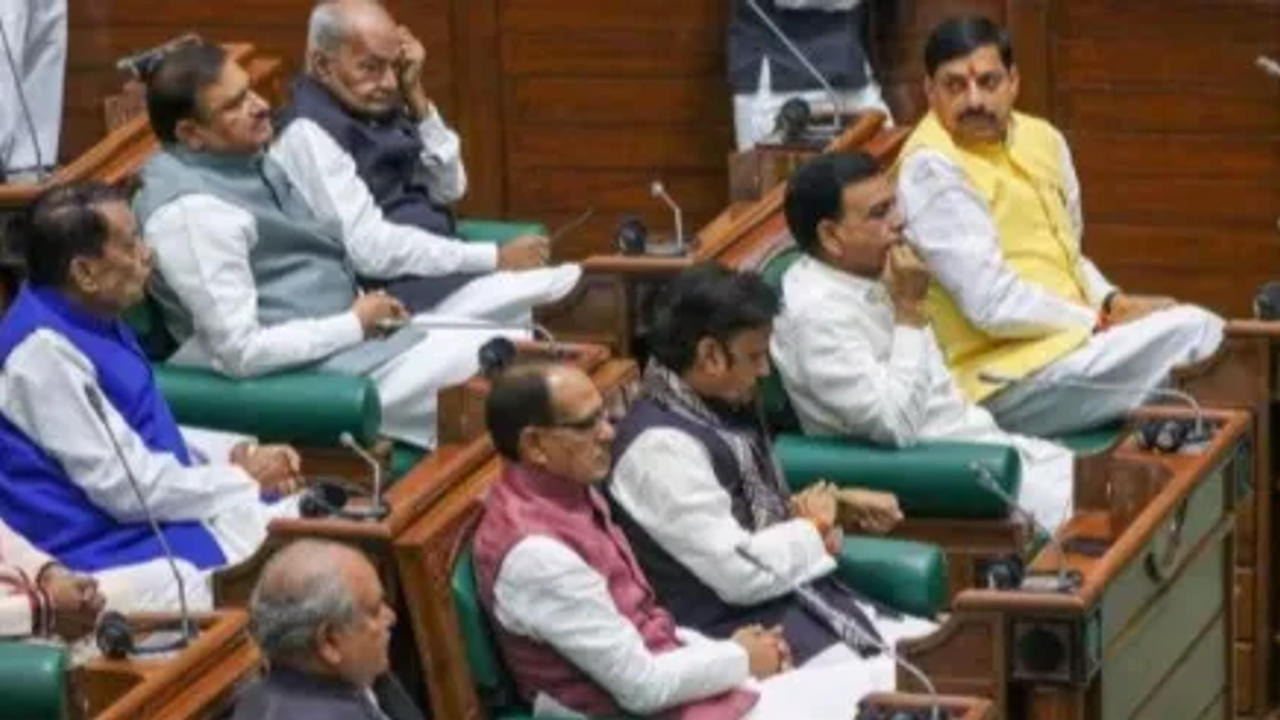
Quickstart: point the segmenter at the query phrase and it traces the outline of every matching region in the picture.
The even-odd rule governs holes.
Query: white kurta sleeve
[[[407,275],[434,276],[460,272],[485,272],[497,269],[498,247],[492,243],[472,243],[434,234],[417,227],[387,221],[357,170],[354,160],[321,128],[309,119],[294,120],[271,147],[270,156],[281,165],[312,208],[323,217],[338,218],[343,229],[343,240],[356,271],[367,277],[392,278]]]
[[[1081,188],[1068,143],[1060,133],[1058,139],[1060,144],[1064,177],[1063,182],[1068,212],[1072,222],[1077,247],[1081,249],[1078,262],[1080,275],[1084,283],[1086,296],[1090,304],[1095,310],[1100,308],[1107,295],[1117,290],[1116,286],[1109,282],[1093,262],[1083,255],[1083,237],[1084,225]]]
[[[90,501],[120,522],[140,522],[146,518],[128,479],[131,471],[155,518],[160,521],[198,521],[257,500],[260,486],[240,468],[229,464],[183,467],[172,454],[151,451],[121,416],[99,388],[91,362],[64,338],[49,330],[37,330],[15,348],[0,373],[0,413],[60,465],[74,484],[83,489]],[[110,435],[86,397],[86,386],[94,388],[102,400]],[[119,446],[128,471],[113,447],[112,438]]]
[[[732,515],[730,497],[717,480],[711,461],[704,447],[692,436],[674,429],[656,428],[644,431],[618,459],[608,490],[621,507],[664,549],[717,594],[726,603],[748,606],[789,593],[791,585],[830,573],[836,567],[813,523],[803,519],[787,520],[751,534]],[[776,572],[779,577],[772,576],[737,554],[742,545]]]
[[[31,635],[33,631],[33,620],[29,595],[17,587],[18,576],[9,568],[0,566],[0,638],[21,638]],[[10,577],[13,584],[5,580]]]
[[[532,536],[519,541],[504,558],[495,583],[495,617],[510,632],[545,643],[603,687],[625,711],[646,716],[691,701],[714,696],[748,680],[748,658],[745,650],[732,641],[699,642],[657,655],[648,650],[637,628],[619,612],[607,589],[605,579],[562,542],[543,536]]]
[[[211,358],[214,369],[234,377],[249,377],[317,361],[363,341],[363,328],[353,311],[315,319],[301,319],[268,326],[258,324],[258,298],[249,258],[250,249],[256,242],[256,227],[251,215],[231,204],[208,195],[186,195],[156,210],[145,224],[144,235],[153,252],[157,269],[193,318],[195,334]]]
[[[806,399],[821,404],[828,413],[839,419],[845,434],[896,447],[910,446],[916,443],[927,420],[930,394],[929,343],[928,330],[902,325],[894,326],[888,360],[883,362],[855,323],[851,326],[850,307],[832,307],[844,314],[828,313],[795,321],[795,331],[787,339],[796,346],[788,349],[788,356],[795,359]]]
[[[996,226],[985,204],[968,183],[961,169],[939,154],[928,150],[914,153],[904,162],[899,178],[899,200],[907,218],[907,236],[943,288],[949,293],[971,323],[996,337],[1023,338],[1038,337],[1061,330],[1080,327],[1092,329],[1096,314],[1090,309],[1064,299],[1022,278],[1004,261]]]
[[[467,176],[461,152],[461,142],[458,134],[445,123],[434,104],[430,104],[427,113],[418,126],[419,135],[424,145],[421,159],[428,172],[427,177],[428,190],[432,198],[443,204],[452,204],[460,200],[465,194],[467,186]]]

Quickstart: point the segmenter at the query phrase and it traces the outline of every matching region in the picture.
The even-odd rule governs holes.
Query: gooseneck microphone
[[[893,648],[872,633],[868,632],[852,619],[829,603],[805,583],[799,583],[784,577],[742,543],[734,548],[738,555],[777,581],[783,583],[802,600],[805,607],[820,614],[821,620],[829,626],[846,646],[863,658],[867,656],[869,648],[883,653],[915,678],[924,687],[935,703],[930,713],[932,720],[941,720],[942,712],[936,687],[924,672],[915,665],[900,657]]]
[[[1188,406],[1194,412],[1194,425],[1191,436],[1186,439],[1192,441],[1207,439],[1208,435],[1204,420],[1203,409],[1195,398],[1188,393],[1170,388],[1140,386],[1069,379],[1045,379],[1034,376],[1019,378],[985,370],[978,373],[978,379],[984,383],[1000,385],[1007,385],[1015,383],[1028,383],[1042,387],[1057,388],[1068,388],[1137,395],[1141,398],[1155,396],[1175,400]]]
[[[746,2],[768,29],[800,63],[810,75],[816,79],[831,101],[833,110],[833,128],[836,134],[840,133],[845,109],[842,100],[827,80],[808,58],[758,4],[756,0],[746,0]]]
[[[182,575],[177,566],[176,558],[152,512],[141,490],[140,483],[126,459],[118,441],[109,423],[100,392],[92,383],[85,383],[83,390],[86,398],[102,426],[126,475],[130,486],[143,512],[150,529],[160,545],[174,578],[177,587],[182,627],[181,630],[182,638],[167,648],[156,648],[156,651],[171,650],[187,646],[190,640],[197,635],[197,630],[191,618],[187,603],[185,585]],[[112,615],[122,619],[118,613],[106,613],[103,620]],[[126,655],[132,648],[122,650]],[[113,619],[111,626],[118,621]]]
[[[36,128],[23,85],[23,80],[19,73],[15,58],[7,31],[0,20],[0,38],[14,84],[15,92],[34,151],[36,165],[34,169],[38,182],[43,182],[48,176],[48,168],[45,163]],[[29,170],[33,168],[10,168],[0,167],[0,179],[11,170]]]
[[[1000,499],[1012,512],[1033,528],[1046,536],[1048,544],[1056,550],[1058,559],[1055,585],[1048,588],[1038,587],[1033,583],[1029,585],[1025,578],[1020,589],[1070,593],[1079,588],[1083,580],[1079,573],[1066,567],[1065,552],[1056,535],[1000,486],[989,467],[982,462],[974,461],[969,464],[969,469],[974,472],[977,484]]]
[[[683,254],[685,250],[685,240],[682,209],[675,201],[667,191],[663,183],[659,180],[655,180],[651,183],[650,190],[651,195],[664,201],[671,210],[673,214],[676,254]]]
[[[373,478],[373,487],[370,510],[373,517],[381,518],[386,516],[390,510],[384,505],[382,496],[383,476],[382,464],[365,448],[355,440],[354,436],[349,432],[344,431],[340,434],[339,439],[340,444],[349,449],[367,463],[371,470]]]

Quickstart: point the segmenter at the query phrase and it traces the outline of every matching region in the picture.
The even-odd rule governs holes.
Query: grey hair
[[[335,551],[351,550],[336,543],[304,540],[293,543],[276,554],[266,565],[251,597],[250,606],[252,633],[265,655],[272,659],[305,657],[314,652],[317,631],[326,624],[342,627],[354,622],[358,614],[354,594],[341,572],[336,572],[332,561]]]
[[[333,0],[323,0],[316,4],[309,17],[306,52],[308,58],[316,51],[327,53],[335,52],[345,38],[347,30],[344,18],[338,3]]]

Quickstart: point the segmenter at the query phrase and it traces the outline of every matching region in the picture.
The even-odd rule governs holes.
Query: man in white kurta
[[[17,182],[34,182],[57,163],[62,116],[67,46],[67,0],[3,0],[0,4],[0,110],[0,181]]]
[[[210,573],[248,558],[261,545],[271,518],[297,514],[293,499],[264,503],[263,496],[288,496],[298,487],[300,468],[297,454],[290,447],[241,445],[206,458],[186,442],[154,381],[150,366],[120,316],[141,298],[151,262],[122,194],[92,182],[55,188],[36,200],[11,239],[25,249],[28,278],[0,324],[0,520],[43,552],[76,571],[94,573],[111,606],[122,611],[178,609],[178,588],[147,518],[153,517],[177,559],[191,609],[211,608]]]
[[[7,640],[56,635],[68,640],[75,640],[92,630],[98,615],[106,604],[96,579],[68,571],[49,556],[33,546],[0,521],[0,640]]]
[[[414,227],[389,223],[356,173],[355,162],[323,133],[316,133],[311,146],[266,147],[272,136],[267,104],[251,91],[245,71],[209,46],[193,46],[171,53],[153,77],[148,97],[198,96],[204,108],[192,115],[152,113],[152,124],[167,144],[165,153],[190,166],[211,170],[216,178],[232,164],[255,184],[248,192],[267,198],[268,210],[300,228],[324,228],[323,238],[341,243],[341,265],[353,275],[388,279],[410,275],[424,278],[455,273],[485,273],[411,319],[422,339],[389,358],[357,371],[372,378],[379,388],[384,434],[427,449],[435,446],[436,391],[477,371],[476,349],[495,334],[527,335],[533,306],[561,299],[575,287],[581,271],[576,264],[505,273],[500,249],[490,243],[464,244]],[[264,270],[261,253],[272,251],[276,238],[263,242],[264,228],[252,208],[230,194],[208,190],[177,195],[140,214],[145,237],[155,252],[159,272],[191,325],[172,362],[210,367],[232,376],[247,377],[320,363],[386,335],[384,322],[396,325],[409,321],[410,310],[393,298],[367,294],[346,307],[318,312],[299,308],[310,285],[306,274],[320,267],[305,260],[308,250],[295,248],[293,258],[279,260],[281,270]],[[301,296],[267,298],[265,280],[295,283]],[[178,82],[180,64],[205,66],[206,74],[199,82]],[[265,304],[277,301],[295,308],[267,322],[261,315]],[[345,292],[354,293],[354,277]]]
[[[903,220],[895,205],[893,188],[868,155],[825,155],[804,166],[792,177],[786,198],[790,230],[803,253],[782,278],[783,311],[775,322],[770,352],[805,434],[850,437],[891,447],[908,447],[927,440],[949,440],[1010,445],[1021,454],[1023,473],[1019,500],[1045,528],[1052,530],[1071,514],[1073,456],[1067,449],[1046,441],[1002,432],[986,410],[966,400],[950,374],[921,308],[930,277],[917,258],[901,244]]]
[[[1048,122],[1012,111],[1019,82],[1008,34],[984,18],[958,18],[937,27],[926,46],[926,89],[931,109],[906,143],[898,175],[898,197],[907,221],[907,238],[937,279],[929,313],[953,374],[970,399],[983,402],[1004,428],[1041,436],[1065,433],[1116,420],[1141,403],[1149,390],[1165,382],[1172,368],[1212,355],[1222,339],[1223,320],[1198,307],[1176,304],[1170,299],[1121,293],[1081,252],[1083,226],[1079,185],[1066,141]],[[1071,387],[1071,383],[1109,383],[1131,391]],[[994,383],[982,380],[984,371],[1009,379]]]

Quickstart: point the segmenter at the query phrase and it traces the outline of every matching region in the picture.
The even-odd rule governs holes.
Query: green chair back
[[[516,694],[506,670],[497,652],[492,630],[480,600],[472,551],[469,542],[461,553],[454,567],[451,579],[451,588],[457,616],[465,644],[468,665],[483,703],[489,708],[509,706],[515,698]]]

